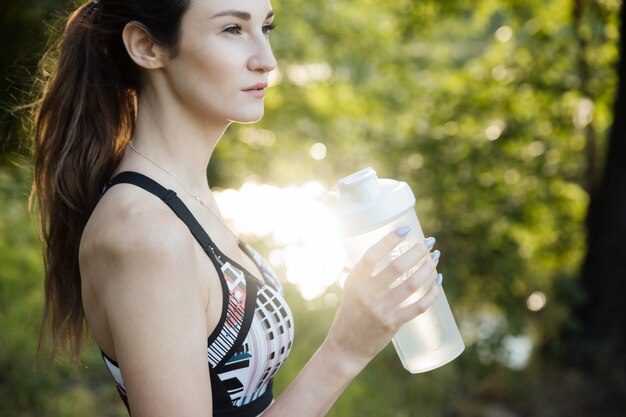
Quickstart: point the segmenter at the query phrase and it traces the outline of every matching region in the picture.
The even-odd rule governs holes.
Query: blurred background
[[[550,416],[626,416],[626,110],[624,61],[620,61],[619,39],[625,35],[622,0],[332,0],[274,0],[277,29],[271,36],[278,63],[266,101],[266,116],[258,124],[231,126],[220,144],[209,169],[209,179],[234,230],[264,253],[285,280],[287,296],[296,317],[296,339],[292,355],[276,378],[277,394],[291,381],[323,339],[339,304],[346,261],[329,210],[335,196],[337,179],[365,167],[375,167],[380,177],[407,180],[417,196],[416,209],[426,235],[436,235],[443,256],[439,269],[445,276],[445,290],[468,347],[453,363],[424,374],[412,375],[404,370],[390,345],[350,386],[328,415],[337,417]],[[32,86],[39,60],[57,19],[75,7],[75,3],[56,0],[3,0],[0,10],[0,416],[127,416],[92,340],[77,364],[65,359],[34,361],[42,309],[42,257],[27,205],[32,172],[24,115],[15,108],[34,99]]]

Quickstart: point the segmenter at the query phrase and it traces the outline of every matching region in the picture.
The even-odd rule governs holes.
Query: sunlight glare
[[[329,207],[321,202],[328,195],[328,191],[321,183],[314,181],[298,186],[279,187],[248,181],[238,190],[230,189],[215,192],[215,197],[222,213],[237,235],[261,238],[270,238],[274,248],[267,258],[274,267],[284,267],[287,280],[297,286],[305,299],[311,300],[320,296],[326,288],[338,282],[347,262],[347,256],[342,244],[340,235]]]

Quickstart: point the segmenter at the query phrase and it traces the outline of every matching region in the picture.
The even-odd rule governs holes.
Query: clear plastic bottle
[[[335,210],[335,215],[343,232],[345,248],[353,262],[357,262],[362,256],[364,252],[390,232],[404,226],[411,226],[411,230],[405,241],[394,250],[390,257],[377,266],[378,270],[382,269],[387,263],[425,238],[420,224],[414,210],[415,198],[407,183],[388,179],[378,179],[376,172],[371,168],[367,168],[342,179],[338,182],[340,198]],[[404,367],[412,373],[425,372],[439,367],[451,361],[461,354],[465,347],[443,290],[427,311],[402,326],[393,339],[393,343]],[[428,288],[421,288],[405,301],[403,305],[408,305],[421,297]],[[406,278],[411,274],[411,270],[399,278],[397,284]],[[437,276],[435,271],[430,282]]]

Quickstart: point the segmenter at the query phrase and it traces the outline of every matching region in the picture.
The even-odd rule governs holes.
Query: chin
[[[230,120],[233,122],[242,123],[242,124],[258,122],[262,117],[264,113],[263,109],[260,110],[262,111],[250,112],[243,113],[241,114],[236,116],[236,117]]]

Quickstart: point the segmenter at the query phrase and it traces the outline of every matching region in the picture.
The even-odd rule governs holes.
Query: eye
[[[227,27],[222,31],[225,33],[231,34],[233,35],[237,35],[242,33],[242,27],[239,25],[232,25]]]
[[[276,27],[274,23],[272,23],[264,25],[262,29],[264,34],[268,34],[276,28],[274,27]]]

